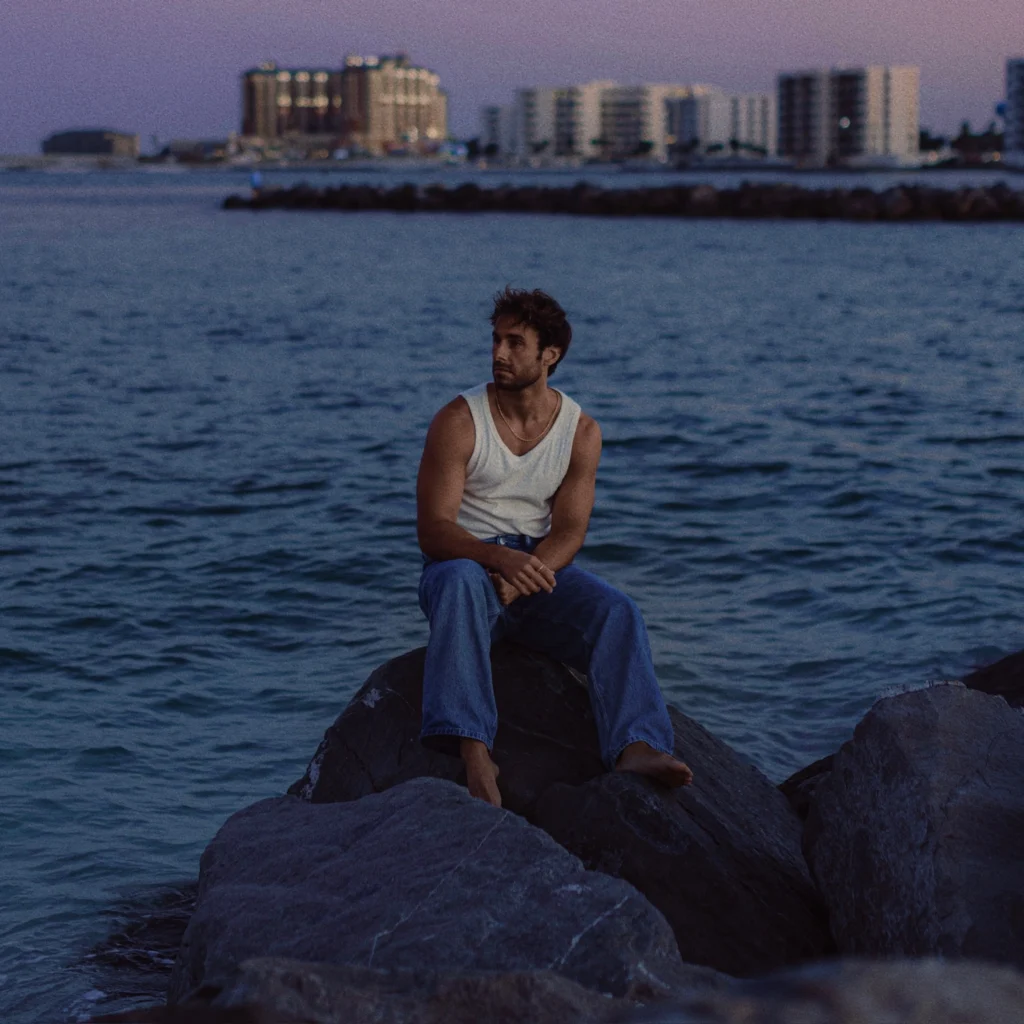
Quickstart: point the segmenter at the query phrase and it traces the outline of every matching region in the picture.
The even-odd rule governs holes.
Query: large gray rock
[[[1024,717],[1000,699],[953,684],[944,684],[880,700],[857,726],[853,737],[835,756],[831,772],[816,790],[806,828],[804,848],[829,910],[832,930],[842,953],[972,956],[1024,967]]]
[[[578,787],[553,785],[538,803],[535,821],[588,866],[630,881],[661,911],[672,925],[683,959],[738,976],[747,976],[822,956],[833,949],[823,908],[801,853],[801,826],[784,796],[761,773],[698,724],[670,708],[676,739],[676,753],[693,767],[696,779],[691,786],[670,792],[638,776],[612,772]]]
[[[646,895],[671,922],[686,960],[730,973],[749,974],[814,958],[833,950],[823,909],[802,857],[800,823],[785,799],[762,773],[692,720],[670,707],[678,754],[693,767],[697,782],[673,796],[659,787],[608,774],[600,760],[595,727],[585,680],[548,658],[506,642],[491,650],[500,723],[493,752],[505,806],[538,824],[593,868],[625,879]],[[460,760],[423,749],[418,740],[423,653],[417,650],[377,669],[325,736],[305,775],[289,792],[313,801],[351,800],[420,774],[462,779]]]
[[[183,1001],[202,984],[220,982],[249,957],[283,957],[306,961],[452,973],[551,970],[598,992],[620,997],[640,992],[663,995],[691,978],[712,973],[682,966],[670,928],[659,913],[632,887],[608,876],[586,871],[578,860],[520,817],[470,797],[463,788],[441,780],[420,779],[358,801],[316,806],[289,796],[262,801],[230,818],[203,854],[197,908],[185,934],[171,980],[169,1002]]]
[[[593,1024],[615,1014],[625,1014],[638,1005],[631,1000],[610,998],[550,971],[440,975],[434,973],[306,963],[274,958],[243,961],[235,975],[218,990],[207,993],[212,1009],[260,1012],[269,1020],[303,1021],[309,1024],[477,1024],[496,1021],[525,1022],[532,1024]]]
[[[992,664],[976,670],[963,678],[963,683],[970,688],[1002,697],[1013,707],[1024,707],[1024,651],[1019,651]]]
[[[626,1011],[612,1019],[633,1024],[1018,1024],[1024,1020],[1024,976],[1011,969],[989,965],[923,960],[878,962],[847,960],[826,963],[737,985],[729,990],[697,996],[672,1005],[665,1004],[642,1010]]]
[[[492,756],[501,769],[500,784],[505,808],[528,816],[541,793],[554,782],[581,783],[603,772],[592,711],[585,685],[567,668],[550,659],[511,642],[495,644],[491,657],[499,724]],[[314,803],[353,800],[417,777],[437,777],[464,782],[462,762],[457,758],[425,749],[419,742],[422,700],[423,648],[389,661],[374,672],[325,735],[304,776],[288,791]]]

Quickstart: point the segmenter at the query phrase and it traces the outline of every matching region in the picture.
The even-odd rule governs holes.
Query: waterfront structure
[[[544,87],[530,87],[517,90],[515,98],[513,121],[516,146],[515,155],[517,159],[529,161],[536,158],[553,156],[554,152],[557,89]]]
[[[43,155],[92,155],[131,158],[139,158],[139,135],[118,132],[107,129],[87,129],[67,131],[53,134],[42,142]]]
[[[604,159],[619,160],[637,157],[664,162],[668,157],[668,101],[688,97],[693,87],[682,85],[649,84],[636,86],[614,86],[603,91],[601,109],[601,152]]]
[[[1024,57],[1007,60],[1007,82],[1005,122],[1005,138],[1004,147],[1012,162],[1024,165]]]
[[[516,113],[514,106],[508,105],[489,105],[481,108],[480,117],[479,147],[482,154],[487,157],[496,157],[502,160],[508,160],[514,157],[516,152],[516,137],[515,133]]]
[[[440,88],[440,77],[429,69],[414,66],[405,53],[394,56],[347,56],[341,79],[344,128],[347,144],[360,147],[372,153],[382,153],[391,149],[409,147],[420,149],[440,144],[447,138],[447,96]]]
[[[337,135],[342,131],[341,98],[341,73],[327,68],[282,69],[270,61],[243,73],[243,106],[242,135],[267,140],[300,135]]]
[[[780,74],[778,80],[778,153],[801,166],[818,167],[843,165],[902,164],[918,161],[919,156],[919,116],[920,68],[908,66],[869,66],[858,68],[833,68]]]
[[[777,122],[775,97],[769,94],[731,94],[713,86],[695,85],[689,88],[689,95],[666,100],[668,144],[669,153],[680,158],[696,157],[765,158],[776,153]]]
[[[603,106],[609,91],[618,87],[613,81],[593,81],[588,83],[559,88],[555,91],[554,104],[554,154],[558,157],[565,157],[583,160],[600,159],[604,154],[603,123]]]
[[[261,140],[266,144],[284,142],[358,147],[374,154],[405,146],[418,148],[442,142],[447,134],[447,98],[439,86],[439,78],[434,72],[412,65],[406,54],[391,56],[348,56],[340,69],[321,68],[281,69],[271,61],[243,73],[242,137]]]

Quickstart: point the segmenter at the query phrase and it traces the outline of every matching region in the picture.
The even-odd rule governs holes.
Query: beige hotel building
[[[391,56],[348,56],[341,68],[282,69],[270,62],[242,73],[243,114],[242,137],[270,144],[277,142],[308,143],[319,139],[326,145],[361,148],[376,155],[401,147],[424,151],[444,141],[447,136],[447,97],[435,72],[413,65],[406,54]]]

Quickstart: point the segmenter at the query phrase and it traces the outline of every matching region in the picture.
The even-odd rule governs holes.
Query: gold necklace
[[[554,411],[541,432],[533,437],[525,437],[517,433],[505,416],[501,408],[496,389],[494,390],[495,405],[502,420],[515,438],[525,443],[531,443],[539,439],[545,435],[550,428],[556,417],[561,407],[561,393],[558,391],[558,397]]]

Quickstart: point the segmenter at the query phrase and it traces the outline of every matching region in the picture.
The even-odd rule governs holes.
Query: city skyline
[[[7,0],[0,52],[11,82],[0,127],[0,152],[34,152],[47,134],[75,127],[103,127],[161,137],[221,137],[238,128],[240,74],[265,59],[288,65],[338,64],[346,53],[409,53],[416,62],[438,73],[451,102],[450,128],[456,136],[476,135],[480,105],[506,102],[517,87],[606,78],[628,83],[688,81],[710,82],[734,91],[772,92],[779,70],[851,64],[916,64],[922,66],[921,125],[947,135],[968,119],[977,129],[995,118],[994,105],[1004,97],[1006,58],[1024,55],[1024,27],[1020,27],[1019,0],[980,0],[968,10],[952,0],[935,0],[924,8],[907,0],[867,0],[843,5],[812,0],[781,0],[769,9],[750,0],[736,0],[712,8],[654,0],[639,4],[591,0],[584,23],[571,5],[525,0],[513,10],[483,10],[465,0],[426,0],[414,6],[385,0],[363,9],[315,0],[293,7],[267,0],[221,0],[214,9],[198,0],[180,0],[172,7],[149,0],[79,0],[71,7],[56,0]]]

